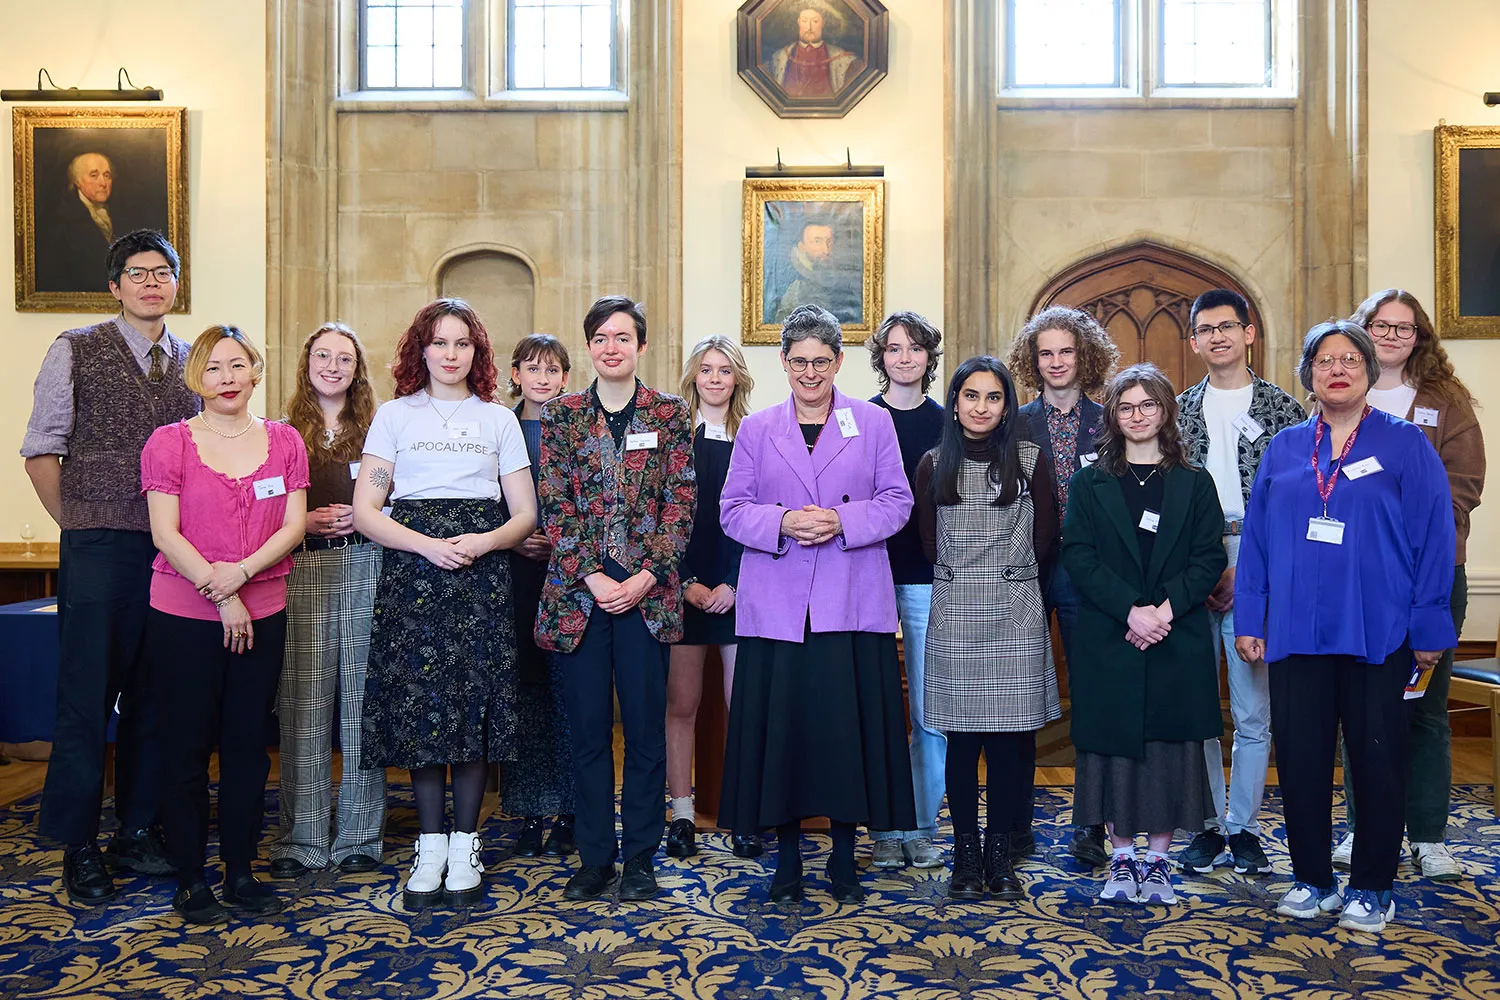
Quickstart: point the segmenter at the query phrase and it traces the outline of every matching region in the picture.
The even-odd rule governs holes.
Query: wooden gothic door
[[[1236,279],[1211,263],[1152,242],[1140,242],[1089,258],[1056,275],[1039,294],[1031,314],[1051,305],[1068,305],[1090,312],[1111,335],[1121,352],[1121,366],[1149,360],[1165,371],[1179,392],[1200,380],[1207,371],[1191,347],[1188,323],[1192,303],[1199,294],[1213,288],[1230,288],[1250,301],[1251,321],[1259,334],[1263,330],[1258,306]],[[1251,345],[1252,364],[1257,350]]]

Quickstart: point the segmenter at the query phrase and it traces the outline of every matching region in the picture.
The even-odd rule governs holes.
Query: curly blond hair
[[[1065,306],[1051,306],[1038,313],[1027,322],[1012,343],[1006,364],[1018,386],[1039,394],[1045,385],[1037,363],[1037,340],[1042,332],[1056,329],[1072,334],[1076,344],[1078,387],[1085,395],[1097,396],[1120,360],[1120,352],[1108,334],[1092,315],[1082,310]]]

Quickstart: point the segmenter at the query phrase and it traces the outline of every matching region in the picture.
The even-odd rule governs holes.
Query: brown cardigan
[[[1438,412],[1437,425],[1421,427],[1436,449],[1448,476],[1452,500],[1456,532],[1455,565],[1464,565],[1466,558],[1466,543],[1470,528],[1470,513],[1480,504],[1486,469],[1486,459],[1481,428],[1471,403],[1462,388],[1454,398],[1425,386],[1419,388],[1406,419],[1415,423],[1415,409],[1419,407],[1434,409]]]

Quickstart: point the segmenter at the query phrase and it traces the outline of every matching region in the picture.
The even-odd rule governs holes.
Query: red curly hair
[[[498,373],[491,344],[486,329],[471,306],[463,300],[455,298],[440,298],[428,304],[419,311],[398,343],[395,360],[391,367],[395,382],[395,397],[401,397],[413,394],[427,386],[430,377],[424,355],[425,348],[431,344],[438,322],[445,316],[453,316],[465,325],[475,348],[473,362],[466,379],[469,390],[487,403],[495,400],[498,384]]]

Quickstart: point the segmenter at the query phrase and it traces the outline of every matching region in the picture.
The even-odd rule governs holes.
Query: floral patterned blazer
[[[681,588],[677,568],[689,542],[696,502],[691,415],[683,399],[637,383],[634,415],[625,435],[655,434],[655,446],[624,451],[612,476],[606,466],[614,441],[591,391],[567,394],[548,402],[542,411],[541,472],[538,489],[542,525],[553,547],[535,626],[535,640],[540,648],[565,653],[574,651],[584,634],[595,602],[584,578],[603,569],[606,554],[632,573],[645,569],[658,578],[638,606],[652,635],[663,644],[679,641],[682,634]],[[622,511],[625,521],[623,540],[617,550],[610,549],[607,532],[611,507]]]

